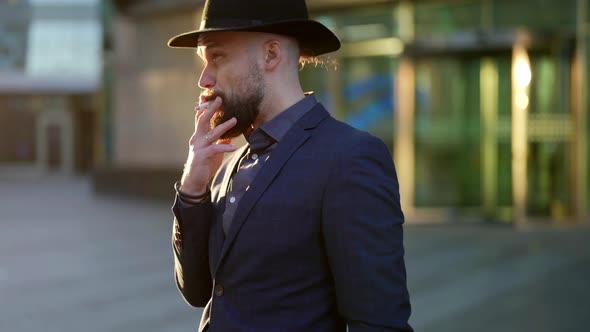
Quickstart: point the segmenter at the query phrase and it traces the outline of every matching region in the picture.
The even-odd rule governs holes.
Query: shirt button
[[[222,285],[216,285],[215,288],[215,295],[218,296],[222,296],[224,292],[224,289]]]
[[[258,159],[258,155],[255,153],[254,154],[253,153],[251,157],[253,160],[257,160]]]
[[[230,197],[230,203],[235,203],[236,199],[235,197]]]

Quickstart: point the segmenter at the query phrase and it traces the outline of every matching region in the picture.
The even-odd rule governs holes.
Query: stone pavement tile
[[[580,332],[588,331],[590,324],[590,288],[588,284],[590,277],[590,257],[583,259],[578,259],[556,271],[541,275],[535,280],[496,294],[456,314],[445,317],[424,327],[423,331],[537,331],[542,332],[557,331]]]
[[[590,255],[587,244],[590,239],[589,229],[562,231],[543,231],[517,232],[509,229],[489,230],[484,227],[470,234],[469,229],[457,230],[451,227],[447,231],[475,237],[475,241],[461,240],[436,250],[422,251],[416,257],[411,248],[406,254],[409,282],[413,308],[412,325],[420,331],[554,331],[556,326],[569,327],[571,331],[586,331],[580,326],[588,326],[586,317],[572,299],[579,298],[579,294],[588,294],[590,289],[587,282],[590,266],[587,262]],[[563,299],[554,303],[554,316],[549,316],[554,324],[544,324],[542,328],[534,324],[532,312],[557,298]],[[420,229],[420,233],[414,234],[415,229],[408,227],[409,239],[419,240],[422,232],[427,237],[442,231],[436,227]],[[566,276],[572,285],[578,285],[578,290],[560,286],[559,282],[548,282],[548,276]],[[582,306],[589,304],[587,300],[576,302]],[[580,266],[584,266],[586,272],[579,271]],[[575,272],[571,267],[579,267]]]
[[[48,178],[43,179],[11,181],[1,180],[0,188],[0,332],[8,332],[131,331],[194,331],[200,316],[200,311],[185,304],[174,286],[170,240],[171,220],[170,203],[158,203],[97,197],[93,195],[87,178]]]

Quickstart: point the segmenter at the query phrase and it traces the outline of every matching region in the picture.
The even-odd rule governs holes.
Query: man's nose
[[[198,84],[200,88],[205,89],[212,89],[215,84],[215,78],[213,74],[208,65],[206,65],[201,74]]]

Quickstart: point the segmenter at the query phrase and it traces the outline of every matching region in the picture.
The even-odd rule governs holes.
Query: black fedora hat
[[[169,39],[168,46],[175,48],[196,48],[198,44],[198,38],[200,34],[208,32],[227,31],[250,31],[274,33],[293,37],[298,40],[302,56],[315,56],[335,51],[340,48],[340,42],[333,32],[319,22],[309,19],[305,0],[206,0],[204,7],[200,29],[184,33]]]

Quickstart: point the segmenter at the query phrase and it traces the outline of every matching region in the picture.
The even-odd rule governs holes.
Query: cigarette
[[[210,102],[206,102],[197,106],[197,110],[201,110],[206,107],[210,104]]]

